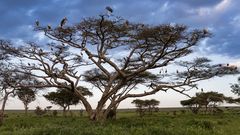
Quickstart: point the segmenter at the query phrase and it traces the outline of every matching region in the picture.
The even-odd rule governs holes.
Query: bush
[[[57,110],[53,110],[53,116],[56,117],[58,113]]]
[[[186,110],[181,110],[181,113],[184,114],[186,113]]]
[[[213,130],[214,126],[214,123],[212,121],[206,120],[191,120],[189,123],[189,125],[191,125],[203,128],[204,129]]]
[[[172,112],[175,117],[177,115],[177,111],[174,111]]]
[[[45,114],[46,112],[45,108],[44,111],[41,107],[37,106],[35,110],[36,111],[34,111],[37,116],[41,116]]]

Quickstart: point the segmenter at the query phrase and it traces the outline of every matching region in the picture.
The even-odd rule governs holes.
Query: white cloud
[[[232,21],[229,23],[235,27],[239,27],[240,29],[240,15],[236,15],[238,16],[233,17]]]
[[[204,17],[208,16],[212,17],[216,17],[222,13],[229,8],[231,4],[231,0],[224,0],[222,1],[216,5],[211,7],[203,7],[196,9],[196,11],[199,17],[200,16]],[[206,18],[204,19],[208,19],[210,18]]]
[[[219,12],[223,11],[228,8],[231,3],[231,0],[223,0],[223,1],[216,5],[214,8],[215,11]]]

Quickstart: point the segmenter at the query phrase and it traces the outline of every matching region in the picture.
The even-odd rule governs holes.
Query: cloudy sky
[[[69,20],[68,24],[75,24],[85,17],[94,16],[103,13],[106,6],[110,6],[114,9],[114,14],[135,22],[142,22],[154,25],[164,23],[173,23],[184,24],[192,28],[208,28],[213,34],[213,38],[203,40],[193,56],[207,56],[215,62],[236,64],[240,64],[240,35],[240,1],[238,0],[140,0],[73,0],[69,1],[63,0],[0,0],[0,6],[1,19],[0,22],[0,39],[9,39],[16,43],[20,43],[25,41],[46,42],[47,39],[45,38],[39,33],[33,31],[33,27],[35,20],[39,20],[42,26],[49,24],[55,27],[65,15]],[[228,95],[233,95],[229,91],[229,84],[235,81],[237,77],[233,77],[217,78],[200,83],[200,86],[209,90],[217,90]],[[179,106],[179,100],[183,99],[184,97],[173,92],[161,93],[148,98],[158,98],[161,102],[161,106]],[[11,99],[8,104],[7,108],[22,108],[21,103],[12,99]],[[37,105],[44,105],[48,103],[40,98],[35,103],[31,104],[30,109],[35,107]],[[130,99],[121,105],[121,107],[132,107]],[[95,98],[91,99],[94,104],[94,99]]]

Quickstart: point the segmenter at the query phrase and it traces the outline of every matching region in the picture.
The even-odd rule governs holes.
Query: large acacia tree
[[[206,29],[189,29],[183,25],[173,25],[169,24],[153,25],[149,25],[141,23],[133,23],[119,17],[105,15],[101,15],[97,17],[87,18],[72,26],[65,26],[67,20],[65,18],[61,21],[60,26],[54,27],[41,25],[39,22],[36,22],[36,31],[42,32],[55,42],[47,46],[43,47],[34,43],[29,43],[19,48],[4,46],[0,47],[3,49],[7,48],[7,51],[12,52],[19,57],[22,61],[27,60],[21,63],[18,72],[25,73],[40,78],[45,82],[35,87],[54,87],[67,89],[78,95],[86,110],[91,120],[104,120],[112,109],[116,108],[123,101],[128,98],[141,97],[151,95],[161,91],[173,90],[183,94],[190,88],[196,87],[196,82],[203,80],[208,79],[217,75],[228,74],[232,73],[237,69],[218,65],[210,65],[208,59],[202,58],[198,58],[190,62],[179,62],[178,65],[184,67],[184,70],[171,73],[166,70],[169,65],[173,64],[176,60],[192,53],[194,47],[197,46],[202,39],[210,37],[211,34]],[[100,98],[97,103],[97,107],[94,109],[87,98],[77,88],[83,80],[92,84],[101,94]],[[93,69],[82,74],[78,71],[85,71],[83,65]],[[146,86],[144,91],[136,88]]]

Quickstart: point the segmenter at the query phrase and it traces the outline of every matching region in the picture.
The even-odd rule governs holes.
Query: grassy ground
[[[80,117],[76,112],[74,117],[68,117],[56,116],[58,117],[48,116],[38,117],[33,114],[27,117],[20,113],[9,112],[4,124],[4,125],[0,127],[0,135],[240,135],[240,114],[226,113],[219,115],[194,115],[190,113],[182,114],[178,111],[177,115],[173,115],[173,113],[168,114],[165,112],[156,113],[152,115],[149,115],[142,117],[137,116],[134,112],[119,112],[117,120],[109,121],[102,123],[97,123],[89,121],[86,116]]]

